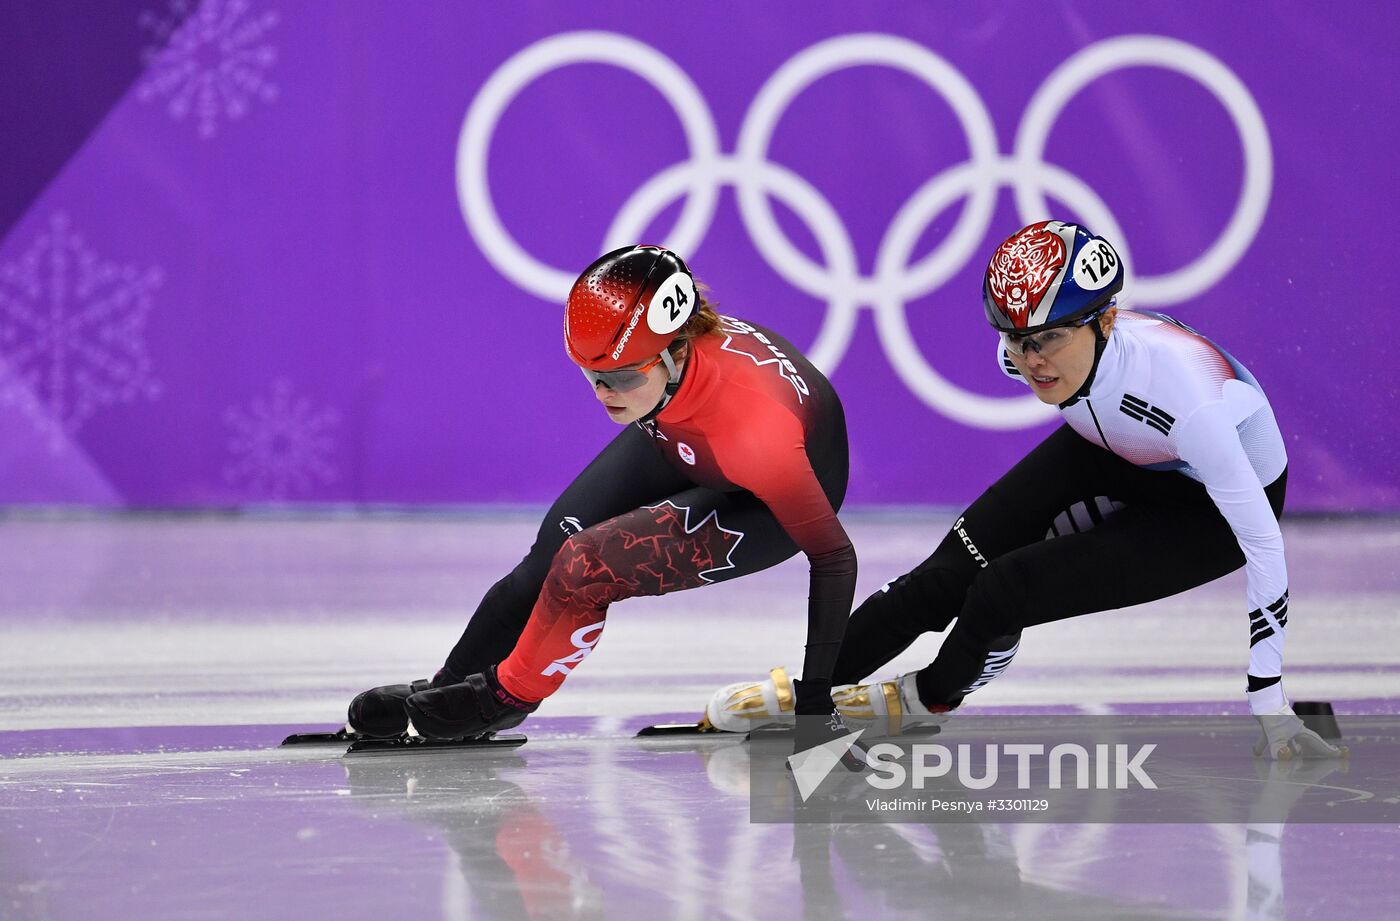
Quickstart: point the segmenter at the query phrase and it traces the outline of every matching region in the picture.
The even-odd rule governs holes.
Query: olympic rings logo
[[[998,152],[993,120],[975,89],[957,69],[928,48],[898,36],[856,33],[819,42],[786,61],[760,89],[743,120],[734,154],[722,153],[715,119],[697,86],[675,62],[640,40],[614,33],[587,31],[555,35],[521,50],[493,72],[470,105],[460,133],[456,166],[458,197],[468,228],[491,263],[523,291],[557,302],[565,299],[576,273],[539,261],[508,234],[496,211],[487,174],[488,151],[496,125],[513,98],[540,75],[574,63],[604,63],[627,70],[647,81],[669,101],[681,122],[691,156],[644,181],[615,215],[600,252],[634,242],[669,203],[685,198],[675,226],[662,239],[682,254],[696,252],[713,218],[721,188],[733,186],[744,225],[760,254],[788,284],[827,303],[828,311],[808,356],[830,374],[849,348],[860,308],[873,309],[880,342],[900,378],[926,405],[963,424],[988,429],[1015,429],[1042,422],[1055,411],[1030,395],[994,399],[957,387],[933,369],[912,339],[905,304],[935,291],[966,264],[988,233],[998,190],[1010,186],[1023,224],[1050,218],[1046,194],[1067,205],[1092,227],[1114,241],[1124,259],[1135,304],[1160,307],[1190,299],[1210,288],[1236,265],[1260,228],[1272,187],[1272,150],[1263,117],[1249,90],[1221,61],[1189,43],[1161,36],[1133,35],[1108,39],[1084,48],[1056,67],[1032,97],[1018,127],[1011,155]],[[1219,238],[1193,262],[1161,275],[1132,277],[1129,243],[1105,203],[1088,183],[1042,158],[1052,126],[1071,98],[1098,77],[1133,65],[1170,69],[1198,81],[1223,105],[1235,124],[1243,149],[1244,177],[1232,216]],[[918,78],[951,105],[966,135],[970,158],[929,179],[902,205],[883,236],[872,273],[861,274],[849,232],[827,199],[802,177],[766,157],[773,130],[786,109],[812,82],[845,68],[870,65],[894,68]],[[769,198],[779,199],[808,225],[825,262],[819,265],[796,247],[777,224]],[[919,236],[939,213],[964,196],[969,200],[952,232],[929,254],[909,264]]]

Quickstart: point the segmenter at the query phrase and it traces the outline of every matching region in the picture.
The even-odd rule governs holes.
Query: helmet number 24
[[[680,318],[684,308],[689,302],[685,292],[680,284],[674,285],[674,297],[670,296],[665,297],[663,301],[663,305],[669,312],[670,319],[673,323]]]
[[[663,281],[656,289],[657,293],[653,295],[647,313],[647,322],[651,331],[659,335],[669,335],[675,333],[689,318],[697,297],[693,282],[685,272],[677,271]]]

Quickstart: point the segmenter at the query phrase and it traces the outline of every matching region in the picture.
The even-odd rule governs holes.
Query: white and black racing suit
[[[1286,704],[1280,680],[1289,599],[1284,547],[1278,521],[1285,494],[1287,457],[1277,422],[1261,386],[1244,366],[1204,336],[1161,314],[1120,309],[1086,389],[1059,408],[1066,422],[968,507],[930,558],[871,597],[853,613],[834,676],[836,684],[860,682],[904,649],[921,633],[952,628],[935,661],[918,675],[919,697],[926,703],[954,703],[1001,672],[1012,660],[1025,627],[1092,612],[1112,610],[1174,595],[1246,566],[1249,655],[1248,690],[1252,713],[1272,713]],[[999,343],[997,356],[1005,373],[1021,378]]]

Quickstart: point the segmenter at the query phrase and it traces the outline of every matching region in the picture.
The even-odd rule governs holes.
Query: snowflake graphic
[[[167,0],[168,15],[143,11],[138,23],[156,39],[141,54],[149,74],[137,88],[137,98],[143,102],[168,95],[167,111],[177,122],[194,113],[201,138],[214,137],[221,114],[232,122],[245,116],[252,98],[270,102],[277,97],[277,87],[267,79],[266,72],[276,60],[276,49],[265,41],[266,35],[278,22],[277,13],[270,11],[250,17],[248,0]]]
[[[247,407],[230,407],[223,416],[233,434],[227,445],[234,459],[225,469],[225,479],[231,483],[247,486],[252,494],[260,498],[285,499],[308,490],[315,481],[330,483],[336,480],[337,472],[329,459],[336,447],[330,432],[339,422],[339,413],[333,408],[316,408],[308,398],[294,395],[289,381],[279,379],[273,385],[270,397],[255,397]]]
[[[147,317],[153,308],[152,292],[163,282],[159,268],[139,269],[131,265],[120,266],[100,259],[71,228],[68,216],[60,212],[53,215],[47,228],[17,262],[0,265],[0,392],[0,403],[17,408],[34,422],[54,453],[59,453],[94,411],[104,405],[158,397],[160,388],[153,376],[144,338]]]

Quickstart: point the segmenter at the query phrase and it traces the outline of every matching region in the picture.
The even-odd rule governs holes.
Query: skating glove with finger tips
[[[1350,750],[1345,746],[1334,746],[1305,725],[1288,704],[1274,712],[1254,715],[1261,727],[1261,737],[1254,747],[1254,757],[1264,757],[1279,761],[1287,761],[1296,758],[1347,758]]]
[[[796,702],[796,723],[793,741],[793,755],[802,753],[850,735],[852,731],[846,726],[841,715],[833,706],[830,696],[830,685],[805,684],[800,680],[793,680]],[[849,771],[861,771],[867,766],[866,752],[858,741],[854,741],[840,757],[840,763]]]

